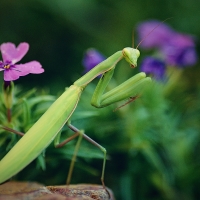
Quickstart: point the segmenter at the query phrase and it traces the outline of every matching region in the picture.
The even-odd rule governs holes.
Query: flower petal
[[[163,80],[165,76],[166,66],[164,62],[163,61],[153,57],[145,57],[142,62],[141,65],[141,71],[145,72],[145,73],[153,75],[153,77],[157,80]]]
[[[22,59],[27,52],[29,48],[29,44],[24,42],[25,43],[20,43],[17,48],[15,45],[15,44],[8,42],[9,43],[4,43],[0,46],[1,54],[2,52],[2,57],[4,62],[9,61],[11,61],[13,65],[14,64]]]
[[[155,20],[148,20],[150,21],[145,21],[139,24],[138,23],[137,30],[139,37],[139,41],[142,41],[140,47],[148,49],[151,48],[160,47],[166,44],[170,38],[174,35],[174,32],[172,28],[167,25],[159,21]]]
[[[197,62],[197,57],[195,47],[194,38],[188,35],[185,35],[177,33],[177,34],[172,37],[166,45],[161,48],[161,51],[165,57],[166,61],[169,65],[183,67],[193,65]]]
[[[41,64],[37,61],[33,61],[23,64],[15,65],[16,69],[18,72],[20,76],[24,76],[30,73],[35,74],[39,74],[44,72],[44,69],[43,69]]]
[[[0,71],[6,70],[4,68],[4,65],[2,61],[0,61]]]
[[[17,71],[11,70],[5,70],[4,73],[4,80],[7,81],[11,81],[15,80],[19,78],[19,75]]]
[[[89,71],[101,62],[105,60],[106,59],[100,52],[93,48],[91,48],[87,50],[84,56],[82,63],[85,69],[85,71],[83,72],[87,73]]]

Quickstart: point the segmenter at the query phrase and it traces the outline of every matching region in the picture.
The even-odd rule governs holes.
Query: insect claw
[[[103,179],[101,179],[102,185],[105,190],[107,193],[109,197],[109,200],[112,200],[111,195],[109,191],[106,187]]]
[[[125,103],[113,110],[113,112],[114,112],[128,104],[136,100],[140,95],[137,95],[133,97],[129,97],[131,98]]]

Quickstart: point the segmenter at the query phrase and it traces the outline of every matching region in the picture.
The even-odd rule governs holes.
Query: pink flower
[[[24,76],[30,73],[35,74],[39,74],[44,72],[44,70],[41,65],[38,61],[33,61],[23,64],[15,64],[22,59],[29,49],[29,44],[24,42],[25,43],[20,43],[17,48],[13,43],[7,42],[9,43],[2,43],[4,44],[0,45],[0,49],[2,56],[3,61],[0,61],[0,71],[4,71],[4,81],[10,81],[17,80],[20,76]]]

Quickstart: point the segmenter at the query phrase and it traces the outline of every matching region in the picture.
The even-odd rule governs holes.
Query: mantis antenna
[[[153,28],[143,39],[139,42],[136,48],[137,50],[138,48],[145,39],[157,28],[162,24],[168,20],[174,17],[169,17],[171,18],[168,18],[159,23],[158,24],[158,25]]]
[[[134,48],[134,30],[133,28],[132,35],[132,48]]]

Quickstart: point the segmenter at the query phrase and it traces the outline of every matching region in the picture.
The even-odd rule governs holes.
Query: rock
[[[47,186],[45,187],[44,185],[32,182],[16,182],[12,181],[14,182],[8,182],[1,185],[0,186],[0,200],[87,200],[114,200],[114,198],[113,194],[111,190],[107,188],[106,190],[100,185],[82,184],[72,185],[66,186],[68,185],[58,186]]]

